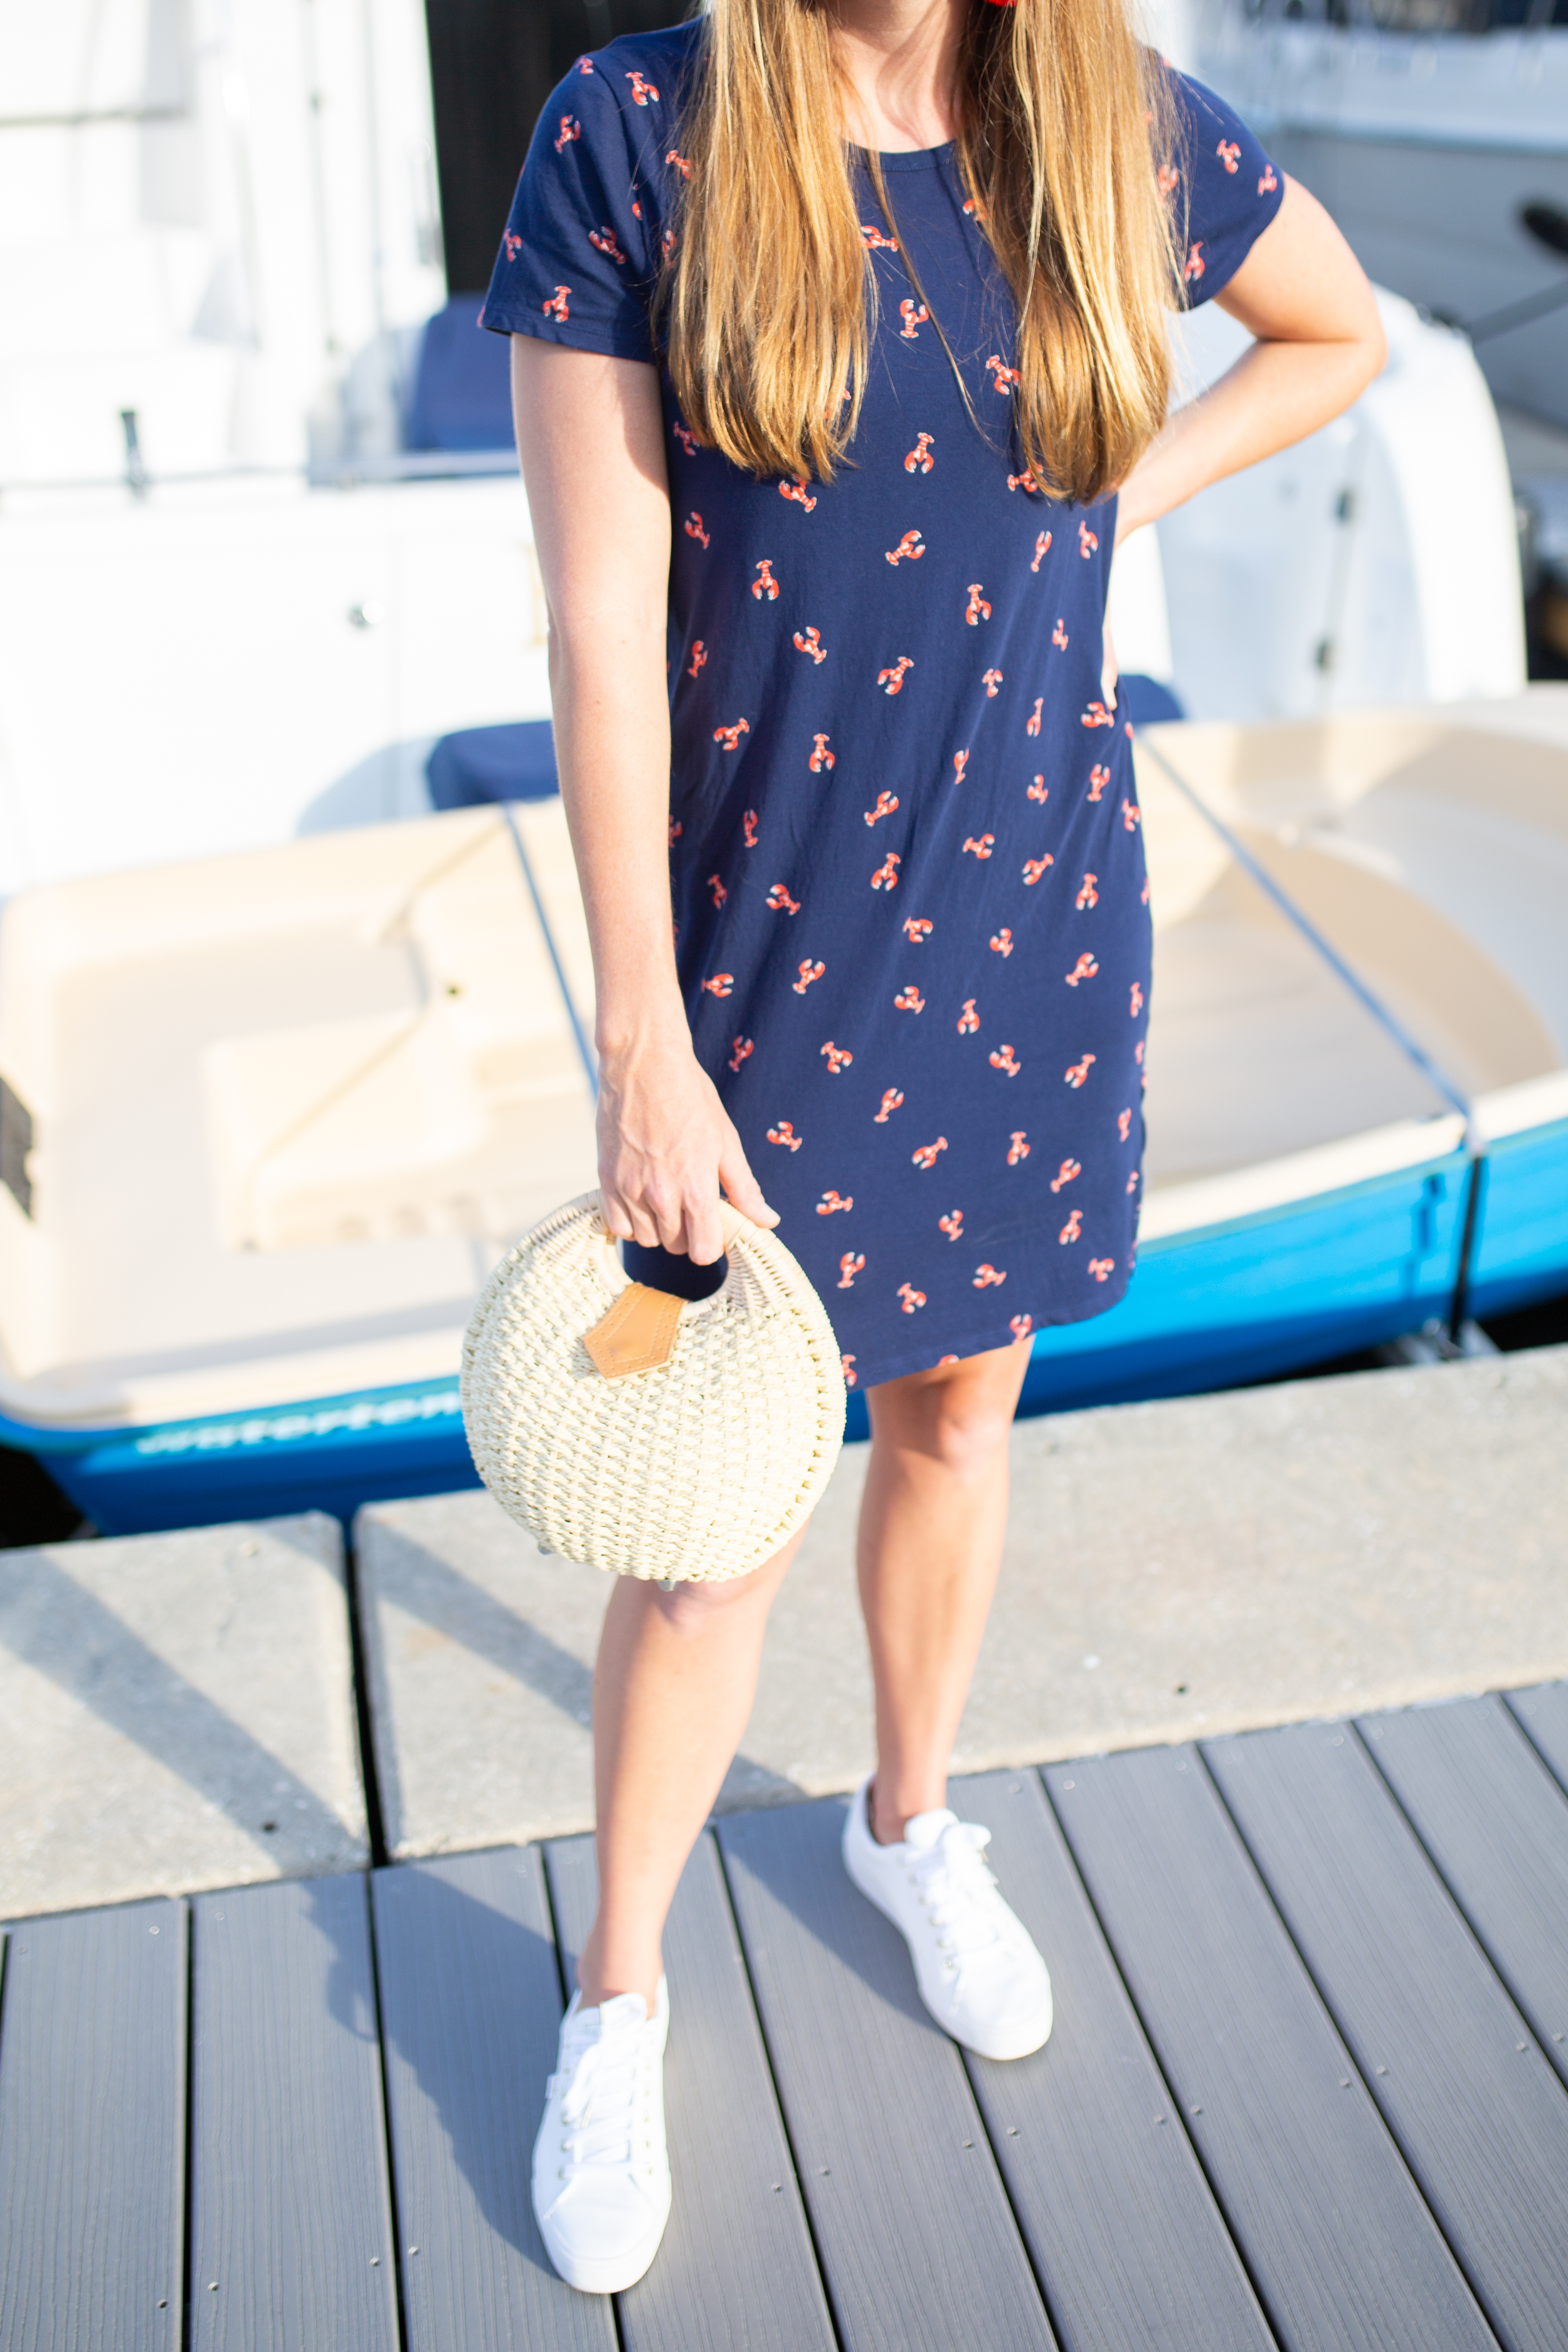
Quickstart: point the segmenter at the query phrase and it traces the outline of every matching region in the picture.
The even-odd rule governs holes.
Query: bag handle
[[[726,1255],[737,1240],[745,1241],[754,1239],[760,1229],[722,1195],[720,1202],[721,1226],[724,1251]],[[601,1240],[610,1245],[616,1245],[616,1237],[610,1233],[605,1214],[602,1193],[596,1192],[593,1197],[593,1216]]]

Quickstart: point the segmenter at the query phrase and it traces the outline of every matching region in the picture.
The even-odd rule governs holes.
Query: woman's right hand
[[[602,1056],[597,1115],[600,1185],[606,1223],[614,1235],[689,1256],[698,1265],[714,1264],[724,1253],[719,1188],[742,1214],[765,1229],[779,1223],[750,1169],[741,1140],[712,1082],[696,1060],[688,1034],[643,1036]]]

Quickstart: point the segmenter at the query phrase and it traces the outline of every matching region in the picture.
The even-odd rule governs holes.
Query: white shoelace
[[[573,2066],[562,2102],[563,2136],[562,2149],[567,2176],[593,2167],[626,2168],[635,2163],[639,2095],[645,2092],[647,2079],[647,2025],[636,2021],[617,2021],[615,2029],[583,2047]]]
[[[977,1823],[949,1822],[930,1850],[914,1856],[907,1866],[936,1935],[938,1945],[957,1970],[969,1958],[1002,1941],[1002,1924],[994,1893],[998,1882],[981,1856],[992,1832]]]

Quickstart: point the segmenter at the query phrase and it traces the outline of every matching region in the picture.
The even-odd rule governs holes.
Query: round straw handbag
[[[733,1579],[763,1565],[805,1521],[831,1473],[842,1443],[846,1395],[837,1346],[821,1300],[784,1245],[725,1203],[721,1219],[729,1271],[710,1297],[687,1302],[628,1280],[594,1192],[563,1205],[531,1230],[497,1267],[479,1302],[465,1339],[461,1394],[467,1438],[479,1473],[501,1507],[548,1550],[576,1561],[663,1583]]]

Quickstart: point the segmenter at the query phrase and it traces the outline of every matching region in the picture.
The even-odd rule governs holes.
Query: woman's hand
[[[689,1034],[677,1034],[673,1026],[668,1033],[637,1041],[601,1059],[598,1122],[600,1184],[606,1223],[616,1235],[689,1256],[695,1264],[711,1264],[723,1255],[719,1187],[745,1216],[764,1228],[779,1223],[751,1171],[739,1138],[712,1083],[695,1059]]]

